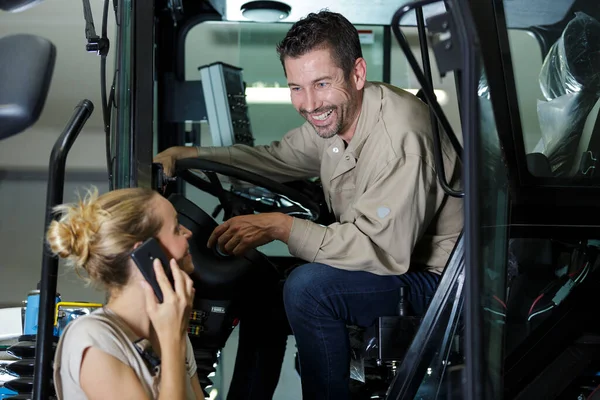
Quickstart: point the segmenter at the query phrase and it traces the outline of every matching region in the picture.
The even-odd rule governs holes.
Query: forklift
[[[342,2],[331,2],[330,8],[345,15],[355,26],[380,26],[383,33],[382,81],[391,80],[391,47],[397,43],[420,87],[417,96],[430,107],[435,139],[447,134],[463,161],[462,188],[449,187],[442,169],[438,177],[448,195],[464,198],[464,230],[443,273],[434,299],[423,316],[392,315],[380,318],[370,332],[368,348],[360,342],[356,357],[363,367],[358,391],[365,399],[600,399],[600,329],[595,302],[599,291],[600,243],[600,175],[595,174],[600,148],[600,4],[594,0],[427,0],[415,1],[354,2],[345,10]],[[278,184],[240,169],[196,159],[178,161],[176,180],[167,179],[152,160],[155,153],[176,145],[201,145],[200,120],[220,128],[210,132],[213,145],[253,144],[256,138],[252,134],[242,68],[222,62],[199,64],[198,80],[186,75],[185,39],[193,28],[206,23],[291,24],[303,16],[301,10],[318,11],[328,4],[308,1],[161,0],[105,2],[103,26],[110,11],[117,21],[116,43],[109,43],[105,28],[98,37],[85,0],[87,50],[99,55],[103,64],[101,80],[102,108],[107,138],[107,164],[110,189],[140,186],[158,189],[166,186],[165,196],[176,195],[183,206],[177,210],[198,208],[187,194],[192,186],[217,199],[217,207],[199,217],[181,211],[181,218],[199,233],[216,224],[215,218],[285,208],[315,222],[324,223],[331,217],[319,194],[319,181]],[[201,329],[190,337],[195,349],[201,383],[207,394],[219,353],[235,326],[235,291],[242,271],[257,265],[291,265],[298,261],[284,256],[268,257],[257,251],[244,261],[232,260],[216,291],[201,275],[195,276],[199,297],[194,304]],[[48,399],[51,395],[53,297],[56,292],[57,263],[45,255],[42,269],[39,325],[32,399]],[[432,63],[440,75],[454,74],[461,129],[452,126],[435,92]],[[64,133],[71,144],[94,106],[83,102]],[[531,95],[520,73],[520,64],[541,65],[534,78],[541,95]],[[48,205],[61,199],[61,169],[50,170]],[[535,45],[529,54],[516,52],[515,33],[526,34]],[[104,73],[107,51],[115,52],[117,73],[112,81]],[[404,32],[417,28],[420,52],[415,53]],[[224,185],[222,175],[247,184]],[[206,259],[201,260],[208,273],[217,273]]]

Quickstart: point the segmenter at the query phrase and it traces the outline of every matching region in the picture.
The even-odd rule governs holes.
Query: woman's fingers
[[[155,273],[156,279],[163,294],[163,302],[168,298],[172,298],[174,294],[173,288],[167,276],[165,271],[165,267],[169,267],[167,266],[163,267],[161,262],[158,258],[153,261],[153,265]],[[173,271],[173,268],[170,269]]]
[[[155,259],[153,265],[157,281],[163,293],[163,299],[176,297],[184,300],[190,305],[194,295],[194,283],[187,273],[182,271],[175,259],[171,259],[169,265],[173,279],[173,283],[170,282],[159,259]]]
[[[171,272],[173,279],[173,286],[168,289],[169,295],[173,295],[178,298],[183,299],[186,303],[191,304],[190,298],[193,299],[193,295],[191,293],[193,289],[193,282],[189,276],[189,275],[182,271],[175,259],[170,259],[170,266]],[[165,291],[161,283],[161,288],[163,291],[163,295],[166,299]]]

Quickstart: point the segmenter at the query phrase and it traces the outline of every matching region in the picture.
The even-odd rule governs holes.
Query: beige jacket
[[[436,176],[429,112],[427,107],[413,95],[392,86],[379,83],[366,83],[362,107],[356,131],[347,148],[340,137],[322,139],[308,122],[286,134],[283,139],[266,146],[199,147],[198,151],[201,158],[229,164],[282,181],[320,176],[328,205],[335,215],[338,222],[324,226],[305,220],[294,218],[288,245],[291,254],[309,262],[319,262],[343,269],[368,271],[379,275],[402,274],[408,271],[410,265],[424,265],[436,272],[441,273],[463,227],[463,201],[444,194]],[[441,133],[445,171],[452,187],[460,187],[461,164],[444,133]]]

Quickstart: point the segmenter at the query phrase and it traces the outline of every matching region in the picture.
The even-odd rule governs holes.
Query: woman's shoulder
[[[88,348],[93,347],[115,358],[124,364],[133,367],[137,374],[140,370],[138,366],[143,364],[133,344],[118,318],[103,310],[99,309],[90,314],[82,316],[70,322],[63,331],[56,350],[54,361],[54,377],[58,390],[68,398],[67,394],[81,393],[79,378],[83,357]]]
[[[82,316],[70,322],[63,331],[61,335],[59,346],[63,348],[67,347],[84,349],[90,346],[94,346],[112,354],[116,352],[121,353],[130,346],[132,341],[131,334],[109,313],[102,309],[99,309],[89,314]]]
[[[127,334],[120,326],[118,321],[111,317],[110,313],[103,312],[103,310],[98,310],[90,314],[82,316],[70,322],[62,333],[55,354],[55,367],[67,366],[71,372],[78,373],[84,353],[88,348],[93,347],[117,359],[127,365],[135,362],[137,356],[134,345]]]

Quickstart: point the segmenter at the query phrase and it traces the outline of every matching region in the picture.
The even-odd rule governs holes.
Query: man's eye
[[[319,84],[318,82],[318,87],[323,88],[328,86],[328,83],[326,82],[320,82]]]

